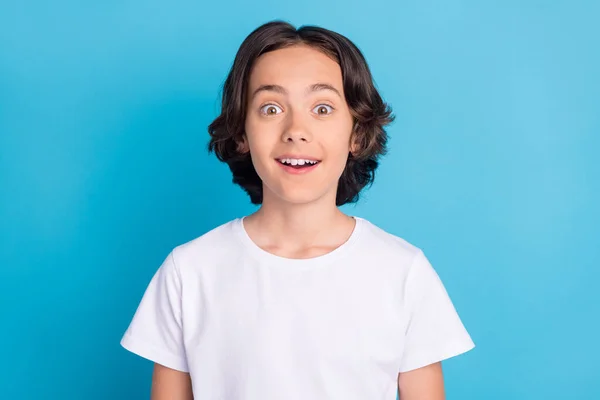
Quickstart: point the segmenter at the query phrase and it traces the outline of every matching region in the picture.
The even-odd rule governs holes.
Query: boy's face
[[[333,60],[321,52],[308,46],[294,46],[263,54],[255,63],[249,81],[245,129],[246,135],[242,150],[250,152],[253,164],[263,183],[263,201],[274,200],[297,204],[308,203],[327,197],[335,199],[338,181],[345,167],[348,155],[351,150],[351,137],[353,119],[345,99],[340,66]]]

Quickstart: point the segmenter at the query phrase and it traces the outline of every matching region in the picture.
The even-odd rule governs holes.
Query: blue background
[[[231,219],[254,211],[242,190],[232,185],[228,169],[206,153],[207,125],[218,113],[220,87],[243,38],[261,23],[280,17],[296,24],[319,24],[348,36],[364,51],[383,96],[393,105],[397,120],[389,130],[392,140],[374,185],[357,206],[345,207],[347,212],[362,216],[424,249],[437,269],[478,348],[445,364],[448,399],[600,399],[599,343],[600,181],[600,54],[599,3],[591,1],[399,1],[257,2],[127,1],[83,2],[55,0],[0,2],[0,354],[0,392],[5,399],[143,399],[149,396],[151,364],[123,350],[118,343],[151,277],[170,249]]]

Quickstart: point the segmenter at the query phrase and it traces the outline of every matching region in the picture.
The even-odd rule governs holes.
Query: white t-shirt
[[[185,244],[175,247],[153,277],[121,342],[125,349],[164,366],[190,373],[195,398],[201,400],[310,400],[329,399],[360,400],[396,400],[398,373],[408,371],[458,355],[474,348],[474,343],[462,323],[440,279],[421,250],[402,239],[386,232],[364,219],[356,217],[356,226],[348,241],[328,254],[310,259],[287,259],[264,251],[253,242],[245,231],[242,218],[235,219]]]

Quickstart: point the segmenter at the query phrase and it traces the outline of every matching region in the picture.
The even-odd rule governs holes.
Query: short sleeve
[[[154,275],[145,291],[131,322],[120,342],[125,349],[144,358],[172,369],[189,373],[183,341],[181,302],[181,279],[175,264],[173,252],[171,252]]]
[[[405,282],[405,304],[408,316],[403,356],[399,372],[405,372],[423,367],[461,354],[473,349],[475,345],[460,318],[440,278],[424,254],[420,249],[413,261]]]

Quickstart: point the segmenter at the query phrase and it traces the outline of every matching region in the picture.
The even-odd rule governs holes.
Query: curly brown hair
[[[247,86],[253,65],[259,56],[268,52],[295,45],[308,45],[326,54],[338,63],[341,67],[345,97],[354,121],[352,139],[356,145],[357,150],[350,153],[344,170],[338,182],[336,201],[337,206],[356,202],[362,189],[373,182],[379,157],[385,154],[388,137],[384,127],[393,121],[392,109],[384,102],[375,87],[370,70],[362,53],[350,40],[338,33],[316,26],[303,26],[297,29],[291,24],[281,21],[271,21],[257,28],[243,41],[237,53],[232,67],[223,86],[221,113],[209,126],[210,141],[208,147],[210,152],[214,152],[220,161],[227,163],[233,175],[233,182],[243,188],[249,194],[252,204],[261,204],[263,197],[263,184],[252,163],[250,154],[239,152],[239,145],[243,140],[245,133],[244,129],[247,110]]]

